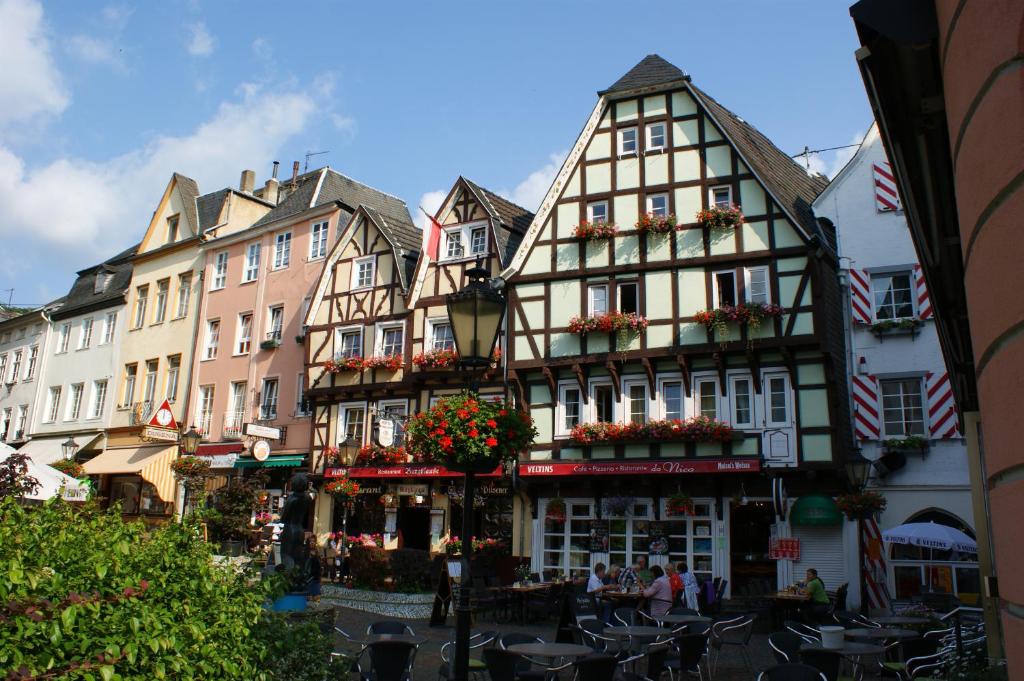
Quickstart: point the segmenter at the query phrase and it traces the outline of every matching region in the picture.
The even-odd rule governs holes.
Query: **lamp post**
[[[73,459],[79,448],[79,446],[70,435],[68,439],[61,444],[62,451],[65,459]]]
[[[858,450],[853,452],[847,459],[844,465],[847,478],[855,492],[862,493],[866,486],[870,475],[872,462],[864,457]],[[859,568],[858,569],[861,613],[866,615],[867,611],[865,585],[865,566],[863,540],[863,519],[858,517],[856,523]]]
[[[201,434],[192,426],[189,430],[180,436],[180,448],[183,455],[191,456],[195,455],[197,451],[202,438]],[[186,485],[184,488],[184,495],[181,512],[184,515],[188,502],[188,489]]]
[[[488,367],[505,311],[505,297],[487,281],[490,274],[479,259],[475,266],[465,272],[469,282],[462,290],[447,297],[447,308],[461,368],[470,370],[470,389],[476,391],[479,386],[479,370]],[[464,485],[462,543],[462,561],[458,602],[456,606],[456,632],[453,677],[453,681],[468,681],[468,673],[471,614],[470,602],[471,594],[470,567],[471,562],[475,488],[475,473],[467,467]]]

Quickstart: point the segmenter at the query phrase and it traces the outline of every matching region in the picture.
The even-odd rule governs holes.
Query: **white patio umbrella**
[[[28,462],[28,475],[36,479],[39,483],[35,491],[25,497],[36,500],[46,500],[59,495],[66,500],[83,501],[88,498],[89,488],[88,482],[84,482],[63,473],[47,465],[37,463],[29,457]],[[0,449],[0,461],[5,460],[14,450],[8,447],[0,445],[6,448]]]
[[[975,540],[960,530],[933,521],[924,523],[906,523],[882,532],[882,538],[888,543],[906,544],[931,549],[977,553],[977,544]]]

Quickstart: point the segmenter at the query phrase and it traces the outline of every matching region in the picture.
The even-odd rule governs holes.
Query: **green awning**
[[[792,525],[805,526],[840,526],[843,521],[843,516],[832,497],[820,494],[810,494],[812,495],[801,496],[794,504],[790,512],[790,521]]]
[[[292,467],[302,465],[305,459],[301,454],[296,456],[271,456],[265,461],[261,462],[251,458],[239,458],[234,465],[235,468],[283,467]]]

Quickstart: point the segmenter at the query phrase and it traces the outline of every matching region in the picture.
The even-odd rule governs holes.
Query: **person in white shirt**
[[[687,607],[694,610],[698,610],[698,596],[700,588],[693,573],[689,569],[687,563],[679,563],[678,567],[678,571],[681,577],[684,591],[685,602]]]
[[[588,580],[587,587],[587,593],[593,597],[595,606],[599,609],[599,615],[604,622],[609,622],[612,614],[612,603],[601,600],[601,593],[604,591],[618,588],[617,584],[605,584],[604,581],[606,566],[599,561],[595,566]]]

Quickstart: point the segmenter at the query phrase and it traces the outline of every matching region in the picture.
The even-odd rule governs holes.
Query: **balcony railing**
[[[260,406],[260,419],[262,420],[271,421],[277,419],[277,403],[265,404]]]
[[[211,434],[212,412],[200,412],[197,417],[197,421],[195,427],[199,434],[207,437]]]
[[[274,349],[280,346],[282,333],[281,329],[274,329],[266,334],[266,339],[260,343],[260,347],[265,350]]]
[[[134,426],[139,425],[143,425],[152,417],[154,406],[152,401],[135,402],[132,406],[130,417],[130,424]]]
[[[223,439],[241,439],[245,418],[245,412],[241,411],[227,411],[224,416]]]

